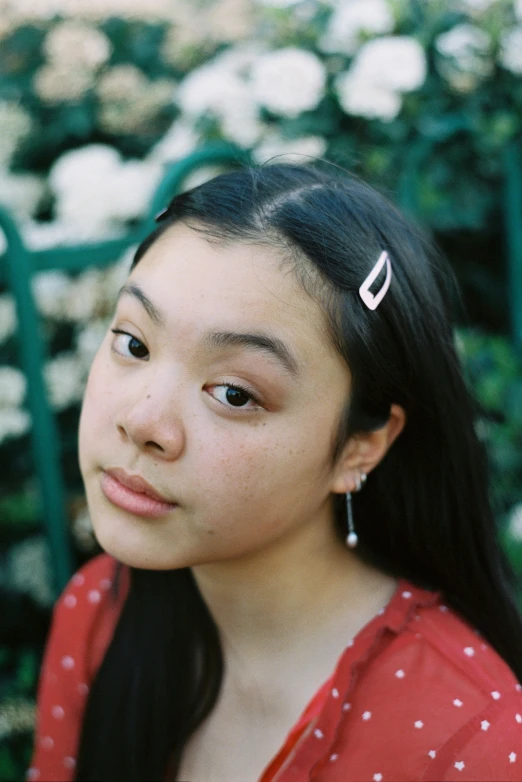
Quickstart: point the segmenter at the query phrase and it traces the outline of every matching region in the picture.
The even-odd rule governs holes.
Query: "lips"
[[[134,492],[143,494],[164,503],[171,504],[168,499],[159,494],[155,489],[140,476],[134,475],[130,475],[120,468],[113,468],[106,470],[106,473],[114,478],[120,483],[130,489]]]
[[[158,518],[167,514],[177,507],[176,503],[168,501],[140,476],[130,475],[120,468],[113,468],[103,472],[101,480],[101,489],[106,498],[113,504],[135,515],[150,518]]]

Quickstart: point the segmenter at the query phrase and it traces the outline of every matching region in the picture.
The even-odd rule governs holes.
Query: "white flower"
[[[103,279],[102,271],[92,268],[87,270],[77,278],[71,282],[64,304],[64,313],[67,320],[76,321],[84,321],[93,316],[99,304],[104,300]]]
[[[438,52],[446,57],[451,57],[462,71],[478,71],[480,75],[487,75],[491,69],[491,63],[486,59],[491,47],[491,39],[489,35],[478,27],[471,24],[460,24],[443,34],[439,35],[435,42],[435,46]]]
[[[33,82],[34,91],[43,102],[51,103],[59,103],[69,101],[78,101],[95,85],[95,79],[92,72],[83,68],[73,68],[65,64],[47,64],[38,69],[34,75]]]
[[[30,132],[32,124],[31,116],[20,106],[14,101],[8,101],[4,100],[0,102],[0,166],[7,168],[9,166],[11,159],[19,144]]]
[[[176,101],[184,113],[190,116],[198,116],[208,112],[220,115],[223,110],[223,106],[240,102],[244,99],[250,100],[250,93],[244,81],[226,67],[222,67],[220,63],[210,62],[194,70],[180,83],[176,96]]]
[[[0,408],[0,443],[7,439],[20,437],[26,433],[30,427],[31,423],[31,419],[26,411],[12,407],[10,408]]]
[[[144,160],[131,160],[120,165],[111,178],[109,185],[113,201],[107,205],[106,215],[110,220],[125,221],[138,218],[147,212],[151,200],[164,172],[162,166],[154,161]],[[101,187],[102,182],[98,182]]]
[[[63,154],[54,164],[49,175],[49,181],[50,185],[57,195],[71,190],[78,178],[87,177],[94,169],[97,177],[103,177],[111,174],[120,164],[120,154],[116,149],[107,145],[97,144],[91,144]]]
[[[51,170],[49,181],[57,196],[56,210],[59,220],[73,224],[93,235],[102,235],[111,225],[139,217],[147,211],[151,197],[163,173],[161,164],[157,161],[130,161],[123,163],[118,152],[111,147],[95,144],[65,153],[60,157]]]
[[[499,55],[499,61],[503,67],[515,74],[522,74],[522,25],[514,28],[504,33],[501,38],[501,45]]]
[[[362,79],[348,71],[339,75],[335,82],[335,86],[340,105],[347,114],[364,117],[370,119],[379,119],[383,121],[390,121],[394,119],[401,109],[402,101],[400,95],[393,91],[373,84]]]
[[[453,89],[459,92],[469,92],[477,87],[481,79],[486,77],[492,72],[493,62],[490,55],[491,45],[491,38],[487,33],[476,26],[471,24],[461,24],[438,37],[435,42],[435,47],[441,56],[437,61],[437,68]]]
[[[358,46],[361,33],[372,34],[381,34],[391,32],[395,26],[393,16],[386,0],[351,0],[351,2],[340,3],[335,9],[329,19],[325,34],[319,41],[319,48],[323,51],[330,53],[341,53],[349,55],[353,54]]]
[[[7,557],[7,568],[9,580],[17,591],[30,594],[40,605],[51,606],[54,600],[51,584],[51,572],[49,558],[48,544],[43,535],[29,538],[11,547]]]
[[[252,94],[252,90],[244,79],[235,72],[235,63],[222,58],[218,58],[212,62],[190,73],[179,86],[176,98],[177,102],[188,117],[195,117],[209,113],[214,115],[220,121],[223,133],[231,140],[243,146],[249,146],[255,142],[260,135],[261,127],[258,116],[258,107]]]
[[[518,542],[522,542],[522,503],[518,503],[512,510],[510,516],[508,529],[510,534],[512,538]]]
[[[80,331],[76,338],[76,342],[77,354],[83,366],[88,369],[107,332],[108,324],[106,320],[99,319],[88,323],[86,327]]]
[[[43,46],[44,51],[50,61],[56,64],[65,65],[72,68],[79,67],[94,70],[98,68],[108,60],[111,52],[111,44],[106,35],[100,30],[81,21],[71,20],[55,23],[51,28],[45,39]]]
[[[4,204],[18,221],[22,221],[33,214],[35,212],[44,192],[45,186],[42,178],[28,173],[18,174],[13,174],[7,171],[2,171],[0,174],[0,203]]]
[[[253,157],[257,163],[262,164],[276,157],[279,159],[275,162],[280,162],[280,157],[284,158],[284,162],[302,163],[306,162],[305,157],[317,158],[323,156],[326,150],[326,141],[322,138],[318,136],[313,136],[301,137],[294,140],[283,139],[278,133],[273,133],[266,136],[253,152]]]
[[[191,153],[196,147],[199,142],[200,137],[195,130],[192,122],[182,116],[181,118],[173,122],[169,129],[159,142],[154,146],[149,154],[149,159],[160,163],[176,161]]]
[[[45,379],[51,403],[57,410],[61,410],[79,401],[83,393],[85,382],[85,375],[84,368],[75,353],[68,353],[64,352],[48,362],[44,370]]]
[[[418,89],[425,81],[427,70],[426,58],[422,46],[413,38],[406,36],[385,36],[368,42],[361,48],[357,55],[350,71],[360,81],[369,83],[376,87],[386,90],[400,92],[408,92]]]
[[[486,11],[491,7],[499,1],[497,0],[460,0],[460,4],[463,9],[471,13],[480,13]]]
[[[262,132],[263,126],[259,119],[257,106],[249,102],[242,106],[238,103],[222,114],[221,121],[221,129],[226,138],[239,146],[247,148],[252,146],[259,138]]]
[[[36,303],[37,308],[41,314],[49,318],[60,320],[66,318],[67,300],[71,287],[71,280],[64,272],[54,270],[39,273],[32,278],[32,288]]]
[[[25,396],[26,390],[26,379],[24,374],[20,371],[10,366],[0,367],[0,408],[2,409],[14,407],[18,407],[22,402]]]
[[[261,55],[253,66],[251,75],[253,92],[259,103],[275,114],[286,117],[295,117],[304,111],[314,109],[323,97],[326,79],[326,70],[322,62],[313,53],[297,48],[289,47]]]
[[[14,299],[9,294],[0,295],[0,345],[12,336],[16,329],[17,323]]]
[[[302,0],[256,0],[254,1],[264,6],[276,8],[287,8],[298,4]]]

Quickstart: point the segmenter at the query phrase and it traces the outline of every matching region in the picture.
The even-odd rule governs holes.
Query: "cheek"
[[[301,422],[300,428],[290,427],[288,432],[262,425],[251,430],[238,431],[238,436],[221,443],[219,448],[212,448],[212,442],[218,442],[217,439],[207,437],[196,458],[200,477],[206,477],[209,492],[209,497],[219,498],[217,506],[226,512],[233,507],[258,508],[265,514],[268,508],[281,508],[286,514],[288,506],[295,507],[324,496],[324,488],[329,471],[330,446],[328,438],[314,427],[307,427]]]
[[[111,397],[104,367],[104,362],[98,354],[92,365],[84,394],[79,425],[79,444],[80,464],[82,464],[86,456],[92,449],[96,442],[100,443],[100,434],[107,431],[111,418]]]

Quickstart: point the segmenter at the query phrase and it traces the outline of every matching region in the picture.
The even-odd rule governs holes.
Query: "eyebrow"
[[[280,339],[269,334],[257,332],[247,333],[222,331],[206,334],[204,342],[207,348],[230,348],[237,347],[257,350],[277,359],[292,376],[297,377],[300,372],[299,362],[285,343]],[[129,295],[137,299],[142,305],[153,322],[160,327],[165,327],[167,319],[166,314],[154,304],[139,286],[133,283],[127,283],[119,290],[118,299],[125,294]]]
[[[153,303],[138,285],[131,283],[126,283],[120,290],[117,297],[117,301],[124,294],[130,295],[138,299],[154,323],[159,326],[164,327],[167,319],[165,313]]]
[[[207,335],[205,339],[205,344],[209,347],[213,348],[220,347],[240,347],[257,350],[277,359],[290,374],[296,378],[299,374],[299,363],[293,354],[284,342],[278,338],[264,333],[240,333],[239,332],[215,332]]]

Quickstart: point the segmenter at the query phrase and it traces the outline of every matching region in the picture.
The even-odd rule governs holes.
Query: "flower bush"
[[[488,444],[492,470],[492,493],[506,545],[522,575],[522,370],[520,352],[510,343],[504,232],[506,147],[520,138],[522,107],[522,0],[146,0],[0,0],[0,201],[14,214],[26,243],[34,249],[119,236],[143,216],[166,167],[207,141],[228,140],[249,151],[260,164],[278,156],[295,162],[322,156],[359,174],[405,208],[432,232],[454,266],[464,292],[466,312],[461,311],[457,342],[469,380],[483,408],[476,428]],[[0,531],[7,555],[0,561],[0,583],[10,590],[5,622],[36,628],[26,639],[24,670],[34,671],[44,634],[41,611],[49,610],[48,566],[29,451],[30,418],[24,406],[25,380],[18,367],[14,303],[8,290],[0,283],[0,458],[3,466]],[[91,268],[73,276],[58,270],[36,274],[32,287],[49,349],[45,377],[59,424],[73,538],[80,558],[90,556],[95,547],[76,463],[76,430],[80,400],[90,362],[106,328],[113,300],[129,265],[130,253],[106,270]],[[0,710],[0,735],[9,738],[9,750],[0,749],[0,778],[13,778],[26,761],[28,743],[20,740],[32,711],[26,673],[13,676],[14,659],[0,647],[0,700],[7,697],[8,707]],[[13,562],[26,562],[31,550],[31,582],[14,576]],[[18,706],[26,718],[12,720]]]

